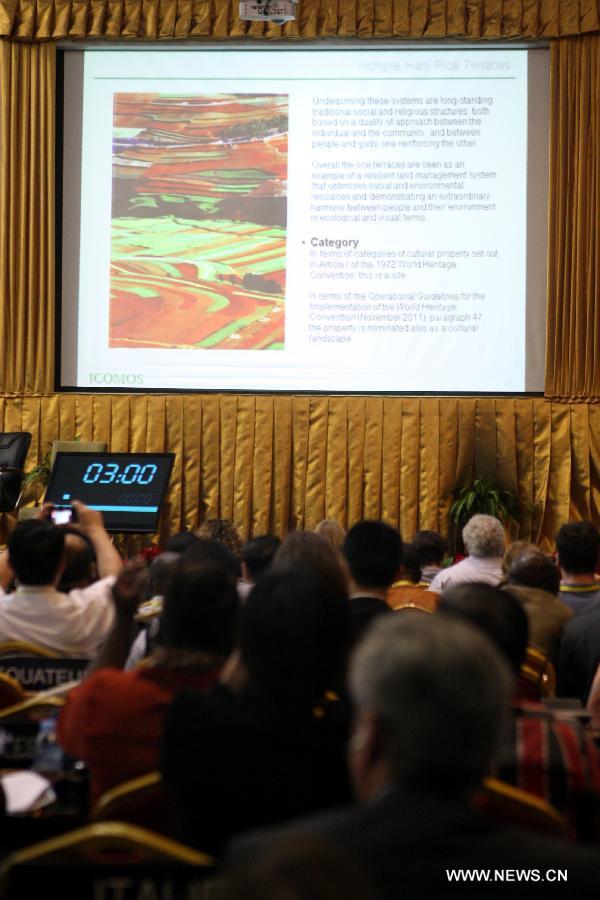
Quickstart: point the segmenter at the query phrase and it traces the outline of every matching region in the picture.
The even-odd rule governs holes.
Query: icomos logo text
[[[131,373],[119,373],[89,372],[89,383],[100,385],[119,385],[126,386],[143,385],[143,375]]]

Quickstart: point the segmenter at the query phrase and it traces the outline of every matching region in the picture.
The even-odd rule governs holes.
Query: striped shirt
[[[565,719],[551,713],[540,704],[523,702],[513,705],[513,714],[506,724],[494,764],[492,774],[498,778],[536,795],[552,805],[567,819],[573,837],[583,840],[594,841],[598,839],[597,813],[600,806],[600,762],[598,750],[587,727],[577,718]]]

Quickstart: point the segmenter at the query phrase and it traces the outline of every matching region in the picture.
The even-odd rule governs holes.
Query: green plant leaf
[[[450,519],[458,525],[463,525],[473,514],[484,513],[495,516],[504,522],[511,517],[516,508],[516,499],[512,493],[496,485],[489,479],[477,476],[470,485],[466,485],[455,490],[454,495],[456,499],[450,507],[449,513]]]

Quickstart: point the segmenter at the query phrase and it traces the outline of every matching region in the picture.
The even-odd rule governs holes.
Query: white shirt
[[[447,588],[460,584],[477,582],[497,586],[503,578],[501,558],[484,558],[469,557],[452,566],[441,570],[435,577],[429,586],[429,590],[439,594]]]
[[[23,641],[42,646],[67,657],[92,658],[111,627],[114,615],[111,593],[111,588],[115,580],[114,576],[98,580],[86,588],[75,589],[68,593],[59,592],[52,586],[19,586],[14,593],[6,594],[0,588],[0,643],[8,641]]]

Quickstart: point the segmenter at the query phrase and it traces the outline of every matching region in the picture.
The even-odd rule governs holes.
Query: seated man
[[[431,612],[435,611],[439,598],[437,594],[429,590],[429,583],[422,580],[419,552],[414,544],[402,543],[402,558],[396,579],[387,593],[387,602],[391,609],[396,611],[407,608],[416,608]]]
[[[477,514],[470,519],[463,529],[462,535],[467,557],[449,568],[443,569],[436,575],[430,586],[430,590],[439,594],[446,588],[465,582],[474,582],[498,585],[502,579],[502,556],[504,552],[504,530],[500,521],[495,517],[483,514]]]
[[[65,546],[64,567],[58,587],[59,591],[67,593],[76,588],[86,588],[98,579],[98,574],[96,556],[93,545],[88,536],[74,525],[61,526],[65,536]]]
[[[398,575],[402,558],[402,541],[399,531],[386,523],[376,520],[364,520],[357,523],[348,531],[342,546],[342,552],[348,564],[350,572],[350,606],[358,637],[362,634],[375,616],[391,612],[387,602],[388,591]]]
[[[498,870],[539,869],[545,876],[546,870],[568,869],[569,889],[594,896],[600,876],[600,853],[515,828],[501,827],[480,815],[471,804],[469,795],[488,771],[511,688],[510,671],[489,639],[469,624],[437,615],[408,618],[397,616],[375,622],[351,659],[350,688],[355,707],[355,724],[347,755],[357,803],[310,819],[284,830],[286,836],[310,834],[339,847],[365,868],[383,900],[404,898],[489,897],[508,896],[505,884],[494,878],[484,886],[456,876],[456,870]],[[275,845],[277,834],[240,838],[231,855],[234,860],[257,859],[261,852]],[[517,896],[530,896],[529,887],[519,883]],[[541,896],[536,884],[532,885],[534,896]]]
[[[600,664],[600,608],[591,608],[581,614],[576,614],[564,626],[560,643],[557,671],[557,696],[577,698],[585,705],[588,700],[596,672]]]
[[[157,768],[160,736],[164,716],[176,693],[186,689],[205,691],[214,687],[231,648],[238,611],[238,601],[235,579],[214,564],[200,565],[179,559],[175,566],[166,591],[158,643],[150,657],[134,671],[121,671],[127,657],[135,614],[142,595],[137,563],[122,571],[113,589],[115,616],[113,627],[82,685],[72,691],[58,721],[58,741],[70,755],[86,762],[90,770],[92,800],[119,782],[144,774]]]
[[[99,579],[86,587],[73,589],[66,593],[58,590],[65,564],[65,534],[62,528],[53,524],[47,517],[30,520],[18,524],[8,541],[8,550],[0,558],[0,583],[4,588],[12,576],[16,578],[17,590],[7,595],[0,587],[0,642],[15,640],[39,645],[66,657],[92,658],[109,630],[113,617],[110,589],[123,564],[121,558],[104,527],[101,514],[76,501],[72,504],[77,509],[79,529],[89,538],[95,552]],[[42,515],[47,516],[49,511],[46,507]]]
[[[600,608],[600,584],[594,576],[600,559],[600,534],[591,522],[577,522],[563,525],[556,535],[556,545],[559,565],[561,572],[560,599],[572,609],[576,616],[593,609]]]
[[[572,610],[557,597],[560,580],[560,573],[552,561],[540,551],[535,549],[528,549],[514,557],[507,574],[507,583],[503,588],[520,602],[527,616],[529,631],[529,645],[548,656],[555,650],[564,625],[573,615]]]

